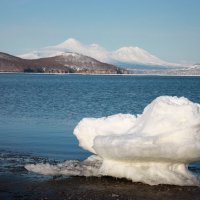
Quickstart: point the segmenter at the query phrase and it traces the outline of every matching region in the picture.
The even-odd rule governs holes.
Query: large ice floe
[[[141,182],[153,185],[162,184],[185,185],[200,185],[199,178],[188,170],[188,164],[192,162],[200,160],[200,104],[194,103],[183,97],[162,96],[157,98],[146,107],[141,115],[122,114],[118,114],[106,117],[98,118],[85,118],[81,120],[75,128],[74,133],[78,140],[81,147],[95,154],[84,161],[68,161],[55,165],[46,164],[26,165],[26,169],[43,174],[56,175],[70,175],[93,176],[110,176],[122,178],[126,178],[135,182]]]

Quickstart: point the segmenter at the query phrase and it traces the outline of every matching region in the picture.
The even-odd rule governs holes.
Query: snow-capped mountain
[[[68,52],[73,52],[81,54],[87,56],[91,57],[98,60],[102,62],[106,62],[111,60],[109,58],[108,56],[109,52],[108,52],[103,48],[96,44],[86,45],[83,44],[79,42],[79,41],[72,38],[71,38],[59,44],[54,46],[51,46],[40,49],[21,55],[18,56],[25,59],[35,59],[47,57],[51,57],[64,54]]]
[[[169,66],[180,66],[179,64],[167,62],[162,60],[143,49],[138,47],[123,47],[114,51],[108,51],[104,48],[100,46],[97,44],[93,44],[87,45],[83,44],[77,40],[72,38],[71,38],[59,44],[58,45],[46,47],[38,50],[21,55],[18,56],[25,59],[35,59],[47,57],[51,57],[61,55],[66,53],[67,52],[74,52],[91,57],[100,61],[109,63],[114,64],[120,63],[135,64],[135,63],[148,65]]]
[[[141,48],[137,47],[123,47],[113,52],[112,55],[113,60],[114,60],[125,63],[130,63],[128,64],[135,63],[147,64],[154,65],[169,65],[173,64],[171,63],[166,62],[151,54],[145,50]]]

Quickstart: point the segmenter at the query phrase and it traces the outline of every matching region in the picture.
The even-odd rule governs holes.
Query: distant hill
[[[0,72],[19,72],[52,73],[83,73],[106,74],[116,74],[127,73],[127,70],[117,67],[113,65],[97,61],[96,59],[76,53],[63,53],[62,55],[51,57],[36,59],[24,59],[4,53],[0,52]]]

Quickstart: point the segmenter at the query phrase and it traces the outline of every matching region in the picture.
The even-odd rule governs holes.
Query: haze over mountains
[[[180,64],[167,62],[168,61],[164,61],[145,50],[141,48],[137,47],[123,47],[118,49],[114,51],[109,51],[97,44],[93,44],[87,45],[83,44],[77,40],[73,38],[71,38],[64,41],[64,42],[54,46],[51,46],[40,49],[21,55],[19,55],[19,57],[27,59],[35,59],[47,57],[51,57],[61,55],[67,52],[74,52],[91,57],[100,61],[112,64],[124,63],[122,64],[127,65],[134,64],[151,65],[160,66],[177,67],[181,66]]]

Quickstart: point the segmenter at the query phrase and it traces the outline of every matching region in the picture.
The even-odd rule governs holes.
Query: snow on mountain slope
[[[126,63],[139,63],[144,64],[161,65],[168,65],[170,64],[166,62],[151,54],[145,50],[141,48],[137,47],[123,47],[117,50],[112,53],[112,57],[114,60]]]
[[[108,52],[103,48],[97,44],[85,45],[76,40],[72,38],[70,38],[62,43],[52,47],[54,49],[65,52],[67,51],[76,52],[87,56],[92,57],[102,62],[109,62],[110,60],[109,56],[109,52]]]
[[[38,50],[21,55],[19,55],[19,57],[27,59],[36,59],[46,57],[51,57],[64,54],[64,53],[69,52],[74,52],[88,56],[96,59],[102,62],[113,63],[121,62],[122,63],[134,64],[136,63],[141,64],[152,65],[173,66],[180,66],[179,64],[167,62],[162,60],[143,49],[138,47],[123,47],[114,51],[108,51],[102,47],[97,44],[93,44],[87,45],[83,44],[77,40],[72,38],[69,38],[69,39],[57,45],[53,46],[46,47]]]

